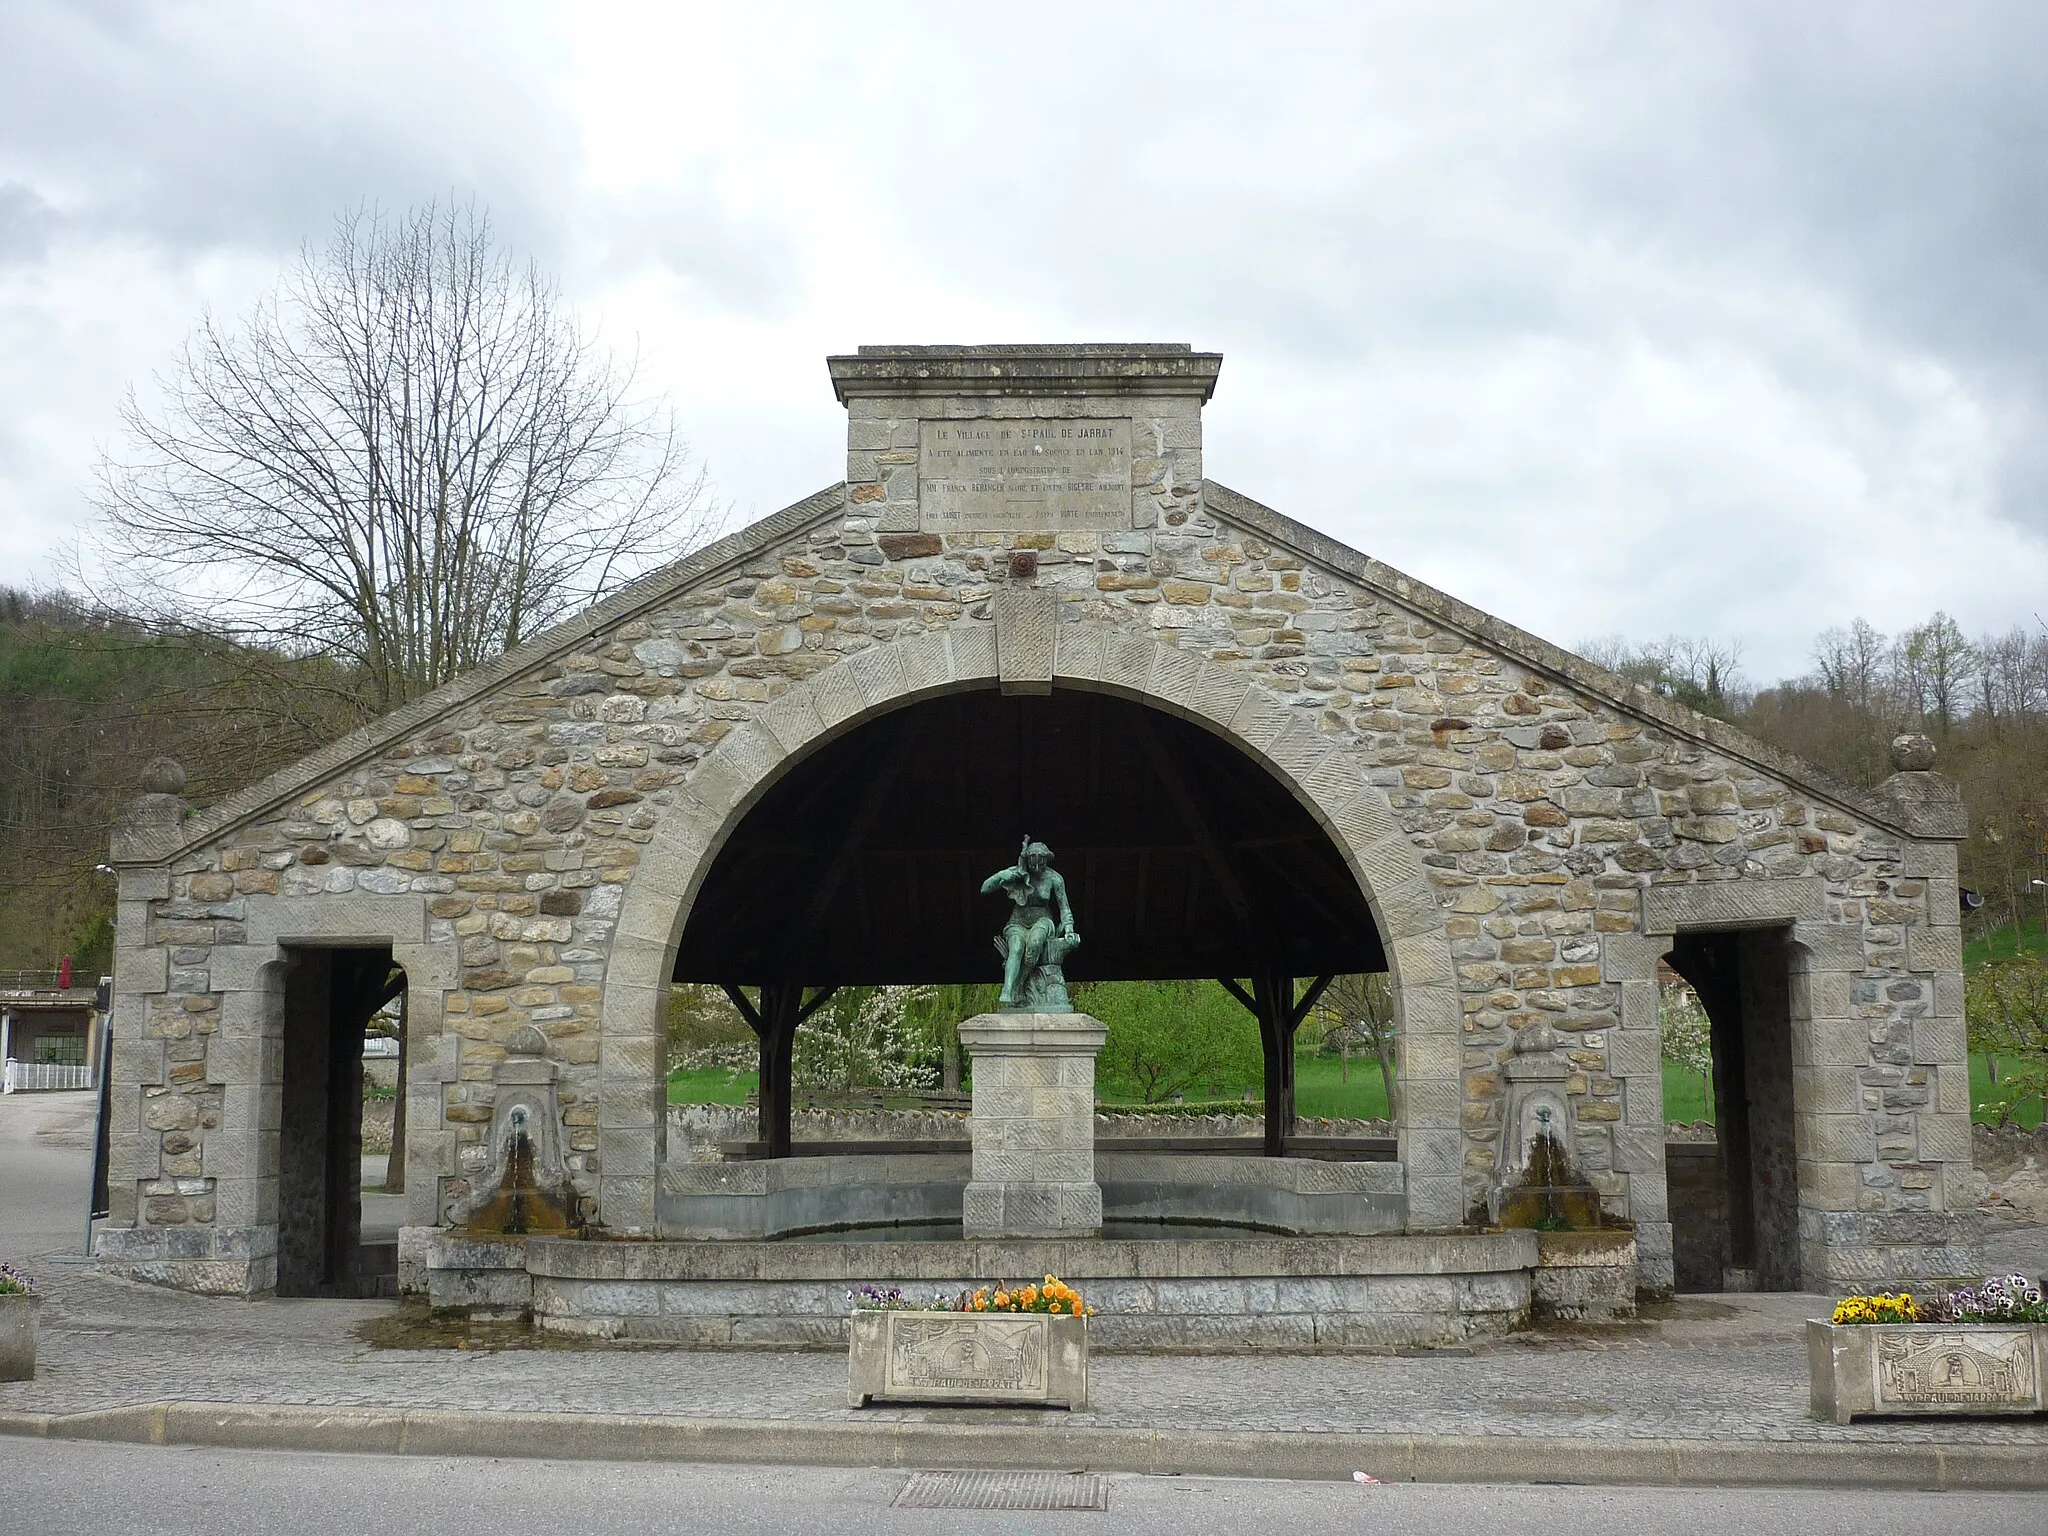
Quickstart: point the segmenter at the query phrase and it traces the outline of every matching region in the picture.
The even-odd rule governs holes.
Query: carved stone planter
[[[1859,1415],[2005,1415],[2041,1412],[2045,1407],[2041,1368],[2048,1355],[2048,1326],[2023,1324],[1836,1324],[1812,1319],[1807,1325],[1812,1415],[1842,1425]]]
[[[1085,1406],[1087,1383],[1087,1318],[1044,1314],[857,1311],[852,1316],[849,1359],[849,1402],[857,1408],[874,1401],[941,1403],[1017,1403],[1078,1408]]]
[[[0,1381],[29,1380],[35,1376],[41,1297],[33,1294],[0,1294]]]

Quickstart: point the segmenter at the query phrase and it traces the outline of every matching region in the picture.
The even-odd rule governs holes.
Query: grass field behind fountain
[[[1371,1119],[1386,1117],[1386,1098],[1376,1063],[1353,1058],[1346,1083],[1339,1059],[1325,1056],[1303,1056],[1297,1060],[1297,1112],[1304,1117]],[[756,1073],[732,1074],[722,1068],[674,1072],[667,1081],[669,1102],[743,1104],[756,1089]],[[1663,1072],[1666,1121],[1712,1121],[1715,1115],[1700,1076],[1667,1063]],[[1241,1094],[1211,1099],[1192,1099],[1172,1107],[1177,1110],[1205,1108],[1219,1112],[1256,1113],[1259,1107],[1260,1083],[1247,1083],[1253,1099],[1248,1105]],[[1972,1104],[1983,1104],[1990,1089],[1985,1060],[1981,1054],[1971,1056]],[[1099,1095],[1098,1103],[1108,1108],[1142,1106],[1137,1096]],[[2031,1128],[2043,1118],[2037,1105],[2020,1114],[2018,1122]],[[2001,1056],[2001,1073],[2018,1066],[2020,1057]],[[905,1097],[904,1108],[917,1101]]]

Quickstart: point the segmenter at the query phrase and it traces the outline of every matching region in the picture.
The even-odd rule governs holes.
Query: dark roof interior
[[[982,879],[1015,860],[1025,834],[1049,843],[1069,890],[1082,943],[1065,967],[1070,981],[1245,976],[1278,966],[1298,976],[1386,969],[1379,935],[1361,891],[1326,834],[1269,770],[1220,737],[1145,705],[1081,690],[1006,697],[991,687],[904,707],[862,726],[810,756],[771,787],[718,854],[684,932],[674,975],[681,981],[831,985],[992,982],[1001,976],[993,940],[1008,909],[1001,894],[979,895]]]

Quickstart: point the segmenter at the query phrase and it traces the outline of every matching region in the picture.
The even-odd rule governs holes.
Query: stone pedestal
[[[972,1060],[972,1173],[963,1198],[964,1235],[973,1238],[1089,1236],[1101,1229],[1102,1201],[1093,1163],[1094,1066],[1107,1031],[1101,1022],[1083,1013],[1009,1013],[981,1014],[963,1022],[958,1033]]]

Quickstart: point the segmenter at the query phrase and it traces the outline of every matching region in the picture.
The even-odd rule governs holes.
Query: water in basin
[[[1104,1221],[1098,1237],[1107,1240],[1169,1240],[1178,1241],[1263,1238],[1277,1235],[1273,1230],[1242,1224],[1184,1221]],[[965,1242],[960,1222],[909,1222],[811,1231],[771,1239],[778,1242],[890,1243],[895,1242]],[[1083,1241],[1089,1239],[980,1239],[976,1241]]]

